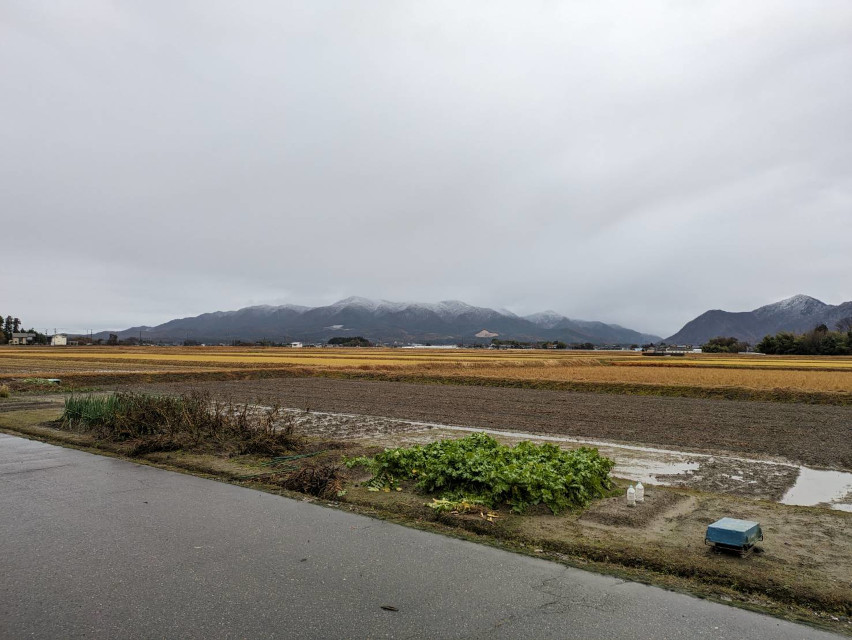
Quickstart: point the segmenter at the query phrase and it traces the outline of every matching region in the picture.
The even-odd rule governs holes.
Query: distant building
[[[301,348],[303,347],[303,343],[301,342],[291,342],[290,345],[290,347],[295,348]]]
[[[408,349],[459,349],[458,345],[426,345],[414,343],[412,344],[404,345],[399,348]]]
[[[12,345],[27,345],[32,344],[35,337],[35,333],[13,333],[11,339],[9,343]]]
[[[50,337],[50,346],[65,346],[68,344],[67,335],[63,334],[55,334]]]
[[[648,348],[642,350],[642,356],[683,356],[688,352],[692,352],[692,348],[684,345],[676,346],[659,345],[657,346],[652,345]]]

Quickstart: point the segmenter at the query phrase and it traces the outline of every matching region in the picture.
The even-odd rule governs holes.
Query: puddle
[[[827,504],[833,509],[852,512],[852,473],[811,469],[806,467],[801,467],[799,475],[794,484],[786,493],[780,501],[782,504],[808,506]]]
[[[555,443],[565,446],[592,446],[616,462],[613,472],[615,476],[649,485],[677,486],[775,501],[788,505],[821,506],[852,512],[852,473],[812,469],[787,462],[691,452],[551,434],[536,434],[354,414],[323,412],[306,412],[296,409],[285,409],[296,417],[298,427],[328,437],[367,439],[382,446],[400,446],[425,443],[462,433],[485,432],[507,442],[526,440]]]
[[[693,473],[701,468],[699,462],[672,462],[668,463],[649,459],[643,460],[632,460],[626,463],[617,462],[612,474],[617,476],[645,484],[668,484],[659,480],[658,476],[680,475]]]

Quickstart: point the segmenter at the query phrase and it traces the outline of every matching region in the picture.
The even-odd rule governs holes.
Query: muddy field
[[[667,441],[666,449],[610,442],[601,444],[600,451],[617,462],[613,473],[622,492],[632,480],[649,475],[643,504],[630,508],[622,494],[595,502],[584,510],[570,510],[555,516],[542,506],[520,516],[500,507],[485,515],[480,512],[439,514],[429,507],[428,498],[405,483],[396,491],[380,491],[362,484],[370,475],[356,469],[344,477],[330,505],[417,522],[418,526],[465,535],[485,536],[495,542],[576,565],[604,570],[801,620],[826,624],[835,631],[850,632],[850,515],[829,503],[779,501],[783,494],[796,491],[804,474],[837,474],[841,472],[791,468],[788,463],[705,452],[674,452]],[[469,413],[462,413],[464,402],[453,394],[471,389],[343,382],[315,379],[235,384],[214,383],[216,393],[296,406],[279,418],[301,433],[322,459],[339,468],[339,456],[370,454],[382,446],[420,443],[447,437],[460,437],[481,427],[463,425],[466,415],[498,417],[500,409],[525,402],[537,408],[549,394],[522,392],[518,398],[500,399],[486,396],[467,400]],[[25,395],[0,400],[0,429],[73,446],[88,446],[164,466],[221,477],[233,482],[259,482],[258,488],[306,490],[288,485],[315,467],[320,457],[308,457],[291,468],[270,473],[269,461],[260,456],[166,450],[143,453],[132,443],[99,440],[89,433],[56,429],[53,422],[61,413],[65,396],[54,393],[39,396]],[[707,524],[728,515],[759,521],[767,537],[747,559],[713,552],[703,541]],[[548,434],[531,428],[548,422],[510,422],[501,429],[487,428],[508,444],[520,438],[578,447],[581,436]],[[582,403],[595,401],[581,394],[555,394],[569,397],[548,416],[569,422]],[[421,412],[419,420],[375,417],[396,412],[408,416],[411,405]],[[328,405],[313,401],[308,407],[298,396],[307,393],[323,397]],[[430,411],[446,417],[454,426],[432,423]],[[155,390],[177,392],[174,386],[160,385]],[[599,431],[588,439],[604,440]],[[852,490],[848,472],[845,491]],[[523,426],[534,434],[518,433]]]
[[[333,412],[341,412],[498,429],[557,434],[704,451],[726,451],[740,454],[774,456],[813,466],[852,470],[852,407],[658,397],[624,396],[541,390],[355,381],[316,378],[152,384],[133,387],[142,390],[175,393],[195,387],[236,400],[278,403],[287,407]]]
[[[806,467],[744,458],[728,458],[717,455],[677,452],[646,447],[616,444],[602,440],[585,441],[568,436],[488,429],[488,433],[504,443],[513,446],[526,439],[541,443],[548,442],[567,449],[594,445],[601,454],[615,461],[613,476],[648,485],[665,485],[773,501],[781,501],[794,485],[799,487],[798,478]],[[297,432],[324,440],[357,443],[366,448],[388,448],[425,444],[438,440],[463,437],[478,430],[474,427],[442,426],[427,423],[369,416],[311,411],[289,410],[288,422],[294,426]],[[837,509],[852,511],[852,500],[846,500],[845,491],[852,488],[852,473],[822,471],[840,475],[835,483],[805,482],[812,489],[791,505],[821,505]]]

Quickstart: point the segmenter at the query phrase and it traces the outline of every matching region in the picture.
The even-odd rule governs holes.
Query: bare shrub
[[[333,498],[342,490],[343,474],[343,467],[336,464],[320,463],[305,466],[289,475],[281,482],[281,486],[287,489],[304,493],[323,498]]]
[[[302,440],[296,433],[293,419],[278,406],[264,407],[214,400],[207,393],[193,392],[175,397],[128,393],[121,393],[110,396],[73,396],[67,399],[61,422],[62,428],[93,433],[97,438],[113,441],[135,441],[132,453],[139,455],[150,452],[183,449],[239,455],[246,454],[277,455],[301,448]]]

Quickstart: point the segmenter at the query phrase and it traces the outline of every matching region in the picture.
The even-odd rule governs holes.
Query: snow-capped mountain
[[[551,310],[522,318],[510,311],[474,306],[458,300],[448,300],[435,303],[401,302],[350,297],[329,305],[313,308],[290,304],[277,306],[263,305],[225,312],[219,311],[198,316],[173,320],[155,327],[136,327],[118,332],[120,338],[142,335],[144,339],[155,341],[182,341],[186,339],[214,343],[236,340],[252,341],[264,339],[279,342],[295,340],[311,342],[324,341],[334,336],[362,336],[374,341],[389,343],[430,342],[435,344],[470,343],[477,341],[476,334],[484,331],[504,339],[531,340],[561,340],[567,342],[589,342],[597,344],[638,344],[660,340],[657,336],[639,333],[619,326],[596,322],[572,320]],[[109,332],[104,332],[97,337],[106,337]]]
[[[841,319],[852,316],[852,302],[846,302],[839,305],[830,305],[809,296],[800,294],[747,312],[731,312],[720,310],[707,311],[685,325],[680,331],[666,339],[666,342],[681,344],[701,344],[716,336],[734,337],[756,345],[765,335],[773,335],[781,331],[800,333],[811,330],[822,323],[832,330]]]
[[[546,311],[535,313],[523,317],[531,322],[543,328],[549,329],[555,326],[560,322],[568,319],[563,315],[551,310],[546,310]]]
[[[817,316],[834,307],[823,302],[815,298],[802,294],[798,294],[781,301],[763,306],[753,311],[756,317],[765,318],[775,318],[788,317],[792,319],[803,317],[812,317]]]

